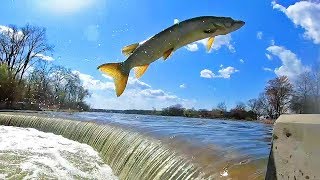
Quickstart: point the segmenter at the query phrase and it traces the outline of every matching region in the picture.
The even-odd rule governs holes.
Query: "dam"
[[[190,120],[185,119],[184,123],[179,119],[170,118],[166,120],[171,123],[180,122],[179,126],[185,128],[184,132],[172,124],[170,126],[172,131],[176,131],[176,136],[171,136],[169,130],[162,127],[156,127],[157,131],[164,129],[167,138],[159,138],[159,136],[150,136],[158,132],[152,132],[148,128],[138,131],[128,125],[122,126],[116,123],[108,123],[96,120],[86,121],[82,119],[89,119],[85,114],[81,114],[82,120],[79,115],[51,116],[39,114],[22,114],[2,113],[0,116],[0,125],[28,128],[33,128],[44,132],[48,132],[63,136],[65,138],[89,145],[97,151],[104,162],[111,167],[114,174],[120,179],[227,179],[231,178],[246,179],[263,179],[265,175],[269,142],[271,137],[265,140],[263,136],[269,137],[269,125],[264,134],[245,132],[253,127],[263,128],[266,125],[254,123],[247,127],[244,125],[250,123],[201,120],[202,119]],[[191,132],[190,128],[201,127],[201,123],[208,127],[209,133],[202,128],[201,133],[211,134],[220,137],[222,132],[233,132],[229,138],[209,138],[216,140],[218,145],[220,140],[224,143],[225,149],[217,146],[199,147],[190,145],[199,140],[207,144],[206,139],[196,140],[204,134],[196,134],[201,131],[193,129],[190,135],[196,137],[195,139],[189,137],[185,132]],[[151,117],[140,116],[132,119],[134,126],[141,126],[137,119],[141,118],[146,119]],[[112,119],[128,119],[128,116],[122,115],[108,115],[118,117]],[[186,142],[180,139],[177,135],[187,136],[190,142]],[[221,126],[228,127],[230,123],[230,130],[226,129],[220,132]],[[234,144],[228,148],[227,144]],[[241,129],[236,133],[235,129]],[[259,140],[253,140],[256,138],[262,138]],[[242,153],[235,153],[242,150]],[[198,123],[197,127],[193,123]],[[158,119],[164,119],[162,116]],[[151,122],[160,122],[152,120]],[[238,141],[242,143],[234,143]]]
[[[160,139],[147,135],[151,132],[143,133],[136,131],[128,126],[120,126],[113,123],[105,123],[101,121],[80,121],[75,119],[82,119],[75,115],[68,118],[52,117],[42,114],[34,115],[5,113],[0,113],[0,132],[2,136],[0,152],[3,156],[3,150],[6,144],[23,144],[22,141],[14,141],[9,138],[4,141],[2,140],[7,137],[15,137],[12,134],[21,134],[20,136],[27,136],[31,134],[35,141],[42,141],[36,137],[48,140],[50,148],[67,144],[69,145],[61,148],[72,149],[72,142],[65,142],[72,140],[91,146],[101,157],[85,158],[87,154],[78,154],[85,161],[91,161],[93,159],[98,162],[100,171],[93,176],[81,174],[88,179],[101,179],[101,173],[108,174],[108,179],[220,179],[268,179],[266,180],[291,178],[296,179],[316,179],[319,175],[316,169],[320,166],[318,159],[311,156],[317,154],[319,148],[313,137],[317,137],[319,116],[315,115],[283,115],[276,121],[273,134],[273,142],[271,146],[268,164],[266,158],[259,159],[256,154],[256,160],[233,153],[219,154],[218,148],[206,150],[188,145],[190,142],[182,143],[181,141]],[[42,132],[52,133],[62,136],[67,139],[55,144],[51,141],[52,137]],[[209,156],[209,152],[216,151],[214,156]],[[242,151],[242,154],[249,154],[250,151]],[[230,147],[225,149],[220,151],[230,151]],[[28,133],[22,132],[27,127]],[[5,126],[9,126],[9,130],[4,129]],[[32,146],[36,146],[37,143],[32,142]],[[0,164],[0,174],[3,169]],[[7,132],[12,132],[10,136]],[[260,152],[255,149],[255,153]],[[103,161],[107,165],[101,164]],[[249,142],[247,146],[251,146]],[[42,143],[42,146],[47,143]],[[218,134],[221,132],[214,132]],[[217,155],[221,156],[219,159]]]
[[[13,115],[8,115],[0,114],[0,125],[30,128],[31,127],[44,132],[51,132],[55,134],[61,135],[66,138],[90,145],[97,151],[99,152],[102,159],[111,166],[116,175],[121,179],[187,179],[204,178],[204,175],[198,167],[173,152],[168,148],[164,147],[160,142],[142,136],[136,133],[128,131],[118,128],[106,125],[101,125],[90,122],[84,122],[52,118],[46,118],[33,116]]]

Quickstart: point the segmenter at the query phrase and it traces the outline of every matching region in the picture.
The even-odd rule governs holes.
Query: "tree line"
[[[248,103],[248,108],[254,112],[259,116],[263,115],[268,117],[274,119],[278,118],[281,114],[287,113],[302,114],[320,114],[320,69],[317,64],[309,70],[299,75],[290,81],[287,76],[281,76],[274,79],[270,80],[265,88],[264,92],[261,93],[258,98],[249,100]]]
[[[228,111],[226,104],[223,102],[218,103],[217,106],[210,110],[202,109],[197,110],[193,108],[191,109],[184,108],[180,103],[160,110],[106,110],[92,109],[92,111],[99,111],[117,113],[136,114],[153,115],[174,116],[178,116],[198,118],[220,118],[244,120],[270,119],[277,119],[282,114],[286,113],[309,114],[316,114],[320,113],[320,68],[316,66],[298,76],[293,80],[289,80],[289,78],[285,76],[280,76],[268,81],[264,89],[257,98],[251,99],[246,102],[239,102],[232,108]]]
[[[320,69],[318,65],[309,70],[299,75],[292,80],[291,80],[286,76],[280,76],[268,81],[263,92],[261,92],[257,98],[251,99],[246,103],[238,102],[235,107],[232,108],[228,111],[224,102],[218,103],[217,107],[216,107],[211,110],[199,109],[201,110],[190,109],[186,109],[179,105],[171,106],[163,109],[160,114],[162,115],[179,116],[191,117],[214,118],[243,119],[248,120],[253,120],[261,118],[276,119],[282,114],[288,113],[301,114],[320,114]]]
[[[47,42],[46,33],[46,29],[41,27],[27,25],[19,29],[18,27],[12,26],[0,29],[0,109],[32,109],[36,110],[43,109],[63,109],[88,110],[89,106],[84,101],[85,98],[89,96],[88,90],[84,89],[78,75],[71,72],[71,70],[61,66],[55,65],[47,60],[45,54],[52,52],[54,47]]]

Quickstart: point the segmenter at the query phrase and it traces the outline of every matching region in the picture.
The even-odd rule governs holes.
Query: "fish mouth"
[[[239,23],[244,25],[246,23],[244,21],[240,20],[235,20],[236,23]]]
[[[245,23],[245,22],[240,20],[236,20],[234,23],[234,30],[238,30],[239,29],[246,24]]]
[[[237,20],[236,23],[241,25],[241,28],[244,24],[245,26],[245,22],[240,20]]]

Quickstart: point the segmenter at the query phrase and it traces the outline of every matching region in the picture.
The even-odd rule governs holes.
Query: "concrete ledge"
[[[318,115],[283,115],[279,117],[275,124],[273,135],[273,142],[270,155],[266,179],[287,179],[297,180],[304,179],[320,179],[320,114]]]

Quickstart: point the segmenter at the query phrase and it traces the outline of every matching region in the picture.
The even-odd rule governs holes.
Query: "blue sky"
[[[92,95],[87,100],[93,108],[116,109],[143,109],[160,108],[179,103],[186,107],[205,108],[210,109],[220,102],[226,102],[228,107],[233,107],[235,103],[257,97],[264,87],[268,80],[279,75],[288,75],[291,80],[301,73],[309,70],[310,66],[320,60],[320,6],[319,1],[303,1],[281,0],[277,1],[263,0],[256,1],[248,0],[237,1],[231,0],[210,0],[196,1],[168,0],[156,1],[142,0],[138,1],[92,0],[20,0],[3,0],[0,7],[0,29],[12,24],[22,26],[28,23],[47,28],[48,41],[56,46],[54,52],[46,54],[44,59],[51,59],[53,63],[65,66],[78,73],[85,86],[89,89]],[[246,25],[239,30],[228,35],[216,37],[215,43],[211,52],[207,53],[202,41],[184,47],[175,52],[167,61],[159,60],[152,64],[141,79],[134,79],[132,74],[127,88],[121,97],[116,97],[112,80],[98,71],[96,67],[102,63],[124,61],[125,57],[121,54],[121,47],[134,43],[142,41],[179,21],[202,15],[226,16],[245,21]]]

